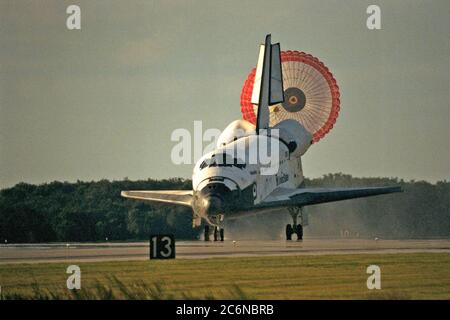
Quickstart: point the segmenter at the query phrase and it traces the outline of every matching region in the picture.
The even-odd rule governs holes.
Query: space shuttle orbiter
[[[203,221],[205,225],[204,240],[209,240],[212,225],[215,240],[224,240],[223,222],[225,218],[235,218],[251,214],[286,210],[293,217],[293,224],[286,225],[286,239],[291,240],[293,234],[297,234],[297,239],[302,239],[304,222],[302,208],[309,205],[384,194],[402,191],[396,186],[361,188],[309,188],[305,186],[301,161],[302,155],[315,143],[325,136],[331,129],[336,120],[340,108],[339,89],[333,76],[326,66],[316,58],[303,52],[293,51],[281,52],[279,44],[271,44],[271,35],[266,35],[265,43],[260,46],[257,65],[247,78],[241,96],[241,108],[244,119],[232,121],[222,133],[217,142],[217,148],[201,157],[194,167],[192,179],[192,190],[156,190],[122,191],[121,195],[127,198],[192,207],[193,226],[199,226]],[[279,145],[275,157],[276,171],[271,174],[264,171],[264,165],[256,161],[250,161],[249,155],[263,145]]]

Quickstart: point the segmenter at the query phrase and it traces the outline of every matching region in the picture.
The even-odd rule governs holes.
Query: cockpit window
[[[237,159],[226,153],[220,153],[218,154],[213,154],[210,159],[205,159],[200,165],[200,170],[201,170],[207,167],[231,167],[233,166],[238,168],[243,169],[247,166],[244,162]]]
[[[200,164],[200,168],[201,170],[208,166],[207,162],[205,161],[204,161]]]

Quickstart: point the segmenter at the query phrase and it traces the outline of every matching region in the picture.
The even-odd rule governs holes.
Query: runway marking
[[[376,241],[372,240],[342,239],[309,239],[302,242],[268,241],[261,241],[243,240],[233,243],[231,241],[206,243],[198,241],[178,241],[176,247],[177,259],[191,259],[229,257],[241,257],[297,255],[319,255],[379,253],[404,253],[427,252],[450,252],[450,239],[418,240],[384,240]],[[79,243],[67,245],[63,244],[9,245],[0,246],[0,264],[17,263],[28,263],[88,261],[105,261],[146,260],[149,256],[149,245],[147,241],[140,243],[104,243],[97,244],[91,243],[83,244]]]

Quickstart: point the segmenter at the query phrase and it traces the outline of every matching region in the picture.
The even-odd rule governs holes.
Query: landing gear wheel
[[[209,241],[209,225],[205,225],[204,230],[204,241]]]
[[[220,230],[220,241],[224,241],[224,230],[222,227]]]
[[[293,206],[295,207],[288,207],[288,211],[292,218],[293,223],[291,227],[291,225],[287,225],[286,230],[286,236],[287,240],[292,240],[292,235],[293,233],[297,234],[297,240],[302,242],[303,238],[303,232],[304,216],[302,210],[302,208],[298,206]],[[298,218],[300,219],[300,223],[298,224],[297,225]]]
[[[294,231],[291,225],[289,223],[286,227],[286,240],[292,240],[292,235],[294,232]]]
[[[297,240],[300,241],[303,239],[303,228],[301,224],[298,224],[296,227]]]
[[[218,228],[216,225],[214,228],[214,241],[218,241],[218,232],[219,234]]]

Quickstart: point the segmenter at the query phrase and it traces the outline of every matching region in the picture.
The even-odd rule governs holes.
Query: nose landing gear
[[[209,241],[210,232],[209,229],[209,225],[205,225],[204,230],[204,241]]]
[[[293,220],[293,224],[288,224],[286,227],[286,240],[292,240],[292,236],[294,233],[297,234],[297,240],[300,241],[303,239],[303,213],[301,209],[301,207],[289,207],[288,210]],[[297,218],[300,217],[300,224],[297,224]]]
[[[224,241],[224,229],[222,228],[220,228],[216,226],[214,228],[214,241],[218,241],[220,236],[220,241]]]
[[[214,241],[224,241],[224,228],[219,227],[220,223],[223,222],[224,218],[223,215],[218,215],[214,217],[214,221],[217,223],[214,226],[213,233],[213,237]],[[204,240],[206,241],[210,241],[210,225],[206,224],[204,230]]]
[[[214,226],[213,233],[213,237],[214,241],[224,241],[224,229],[217,226]],[[204,232],[204,240],[206,241],[210,241],[210,227],[209,225],[205,225]]]

